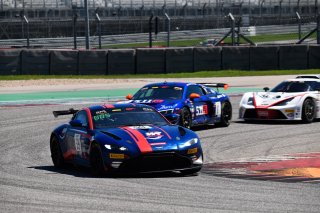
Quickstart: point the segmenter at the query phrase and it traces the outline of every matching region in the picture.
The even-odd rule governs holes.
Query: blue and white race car
[[[227,89],[228,85],[220,83],[193,83],[171,82],[163,82],[159,83],[154,83],[146,85],[133,95],[128,94],[126,98],[129,99],[128,103],[143,103],[152,106],[167,118],[171,123],[183,126],[183,127],[190,128],[194,126],[215,124],[215,125],[224,127],[229,126],[232,115],[232,107],[229,98],[226,94],[221,93],[213,88],[217,88],[222,87]]]
[[[108,172],[139,173],[171,171],[178,171],[184,174],[190,174],[197,173],[202,168],[203,160],[203,155],[199,137],[192,131],[186,128],[179,126],[170,124],[163,116],[152,107],[141,104],[107,104],[89,107],[78,110],[73,109],[53,112],[55,116],[72,114],[73,116],[70,122],[61,125],[54,129],[50,138],[50,147],[52,160],[55,167],[63,167],[66,163],[70,163],[92,168],[93,175],[101,175]]]

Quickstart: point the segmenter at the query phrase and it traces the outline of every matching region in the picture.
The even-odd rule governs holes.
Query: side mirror
[[[266,92],[270,90],[269,87],[265,87],[262,89]]]
[[[196,98],[200,98],[200,95],[196,93],[191,93],[190,95],[190,99],[193,100]]]
[[[128,94],[126,97],[126,99],[130,100],[134,97],[130,94]]]
[[[82,124],[80,120],[72,120],[68,123],[73,127],[82,127]]]

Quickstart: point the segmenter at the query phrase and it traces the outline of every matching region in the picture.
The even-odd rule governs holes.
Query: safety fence
[[[309,69],[320,68],[320,46],[316,45],[288,45],[286,46],[258,46],[210,47],[178,48],[149,48],[127,49],[91,50],[54,50],[32,49],[16,49],[0,50],[0,75],[110,75],[133,74],[152,74],[169,73],[226,70],[259,70],[292,69]]]

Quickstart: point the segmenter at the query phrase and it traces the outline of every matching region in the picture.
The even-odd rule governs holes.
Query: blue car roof
[[[192,83],[182,82],[156,82],[158,83],[153,83],[145,85],[144,87],[149,86],[147,87],[152,86],[165,86],[165,85],[169,86],[173,86],[184,87],[189,84],[190,84]]]

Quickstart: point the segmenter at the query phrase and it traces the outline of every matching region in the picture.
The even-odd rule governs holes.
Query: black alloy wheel
[[[191,129],[189,128],[191,128],[192,118],[191,113],[187,107],[183,107],[182,111],[181,112],[180,122],[180,126],[184,126],[183,127]]]
[[[63,156],[59,143],[58,139],[54,136],[51,138],[50,145],[51,156],[54,166],[57,168],[63,168],[65,166],[65,162]]]
[[[98,144],[93,144],[90,153],[90,161],[92,174],[95,176],[103,176],[105,173],[104,165],[103,163],[102,154],[100,148]]]
[[[226,127],[230,125],[230,121],[232,117],[232,107],[230,102],[228,101],[226,101],[222,103],[221,108],[221,118],[220,122],[219,122],[216,124],[220,127]]]
[[[314,120],[315,116],[315,107],[316,109],[314,101],[311,99],[310,98],[306,99],[303,103],[302,112],[302,121],[305,123],[310,123]]]

